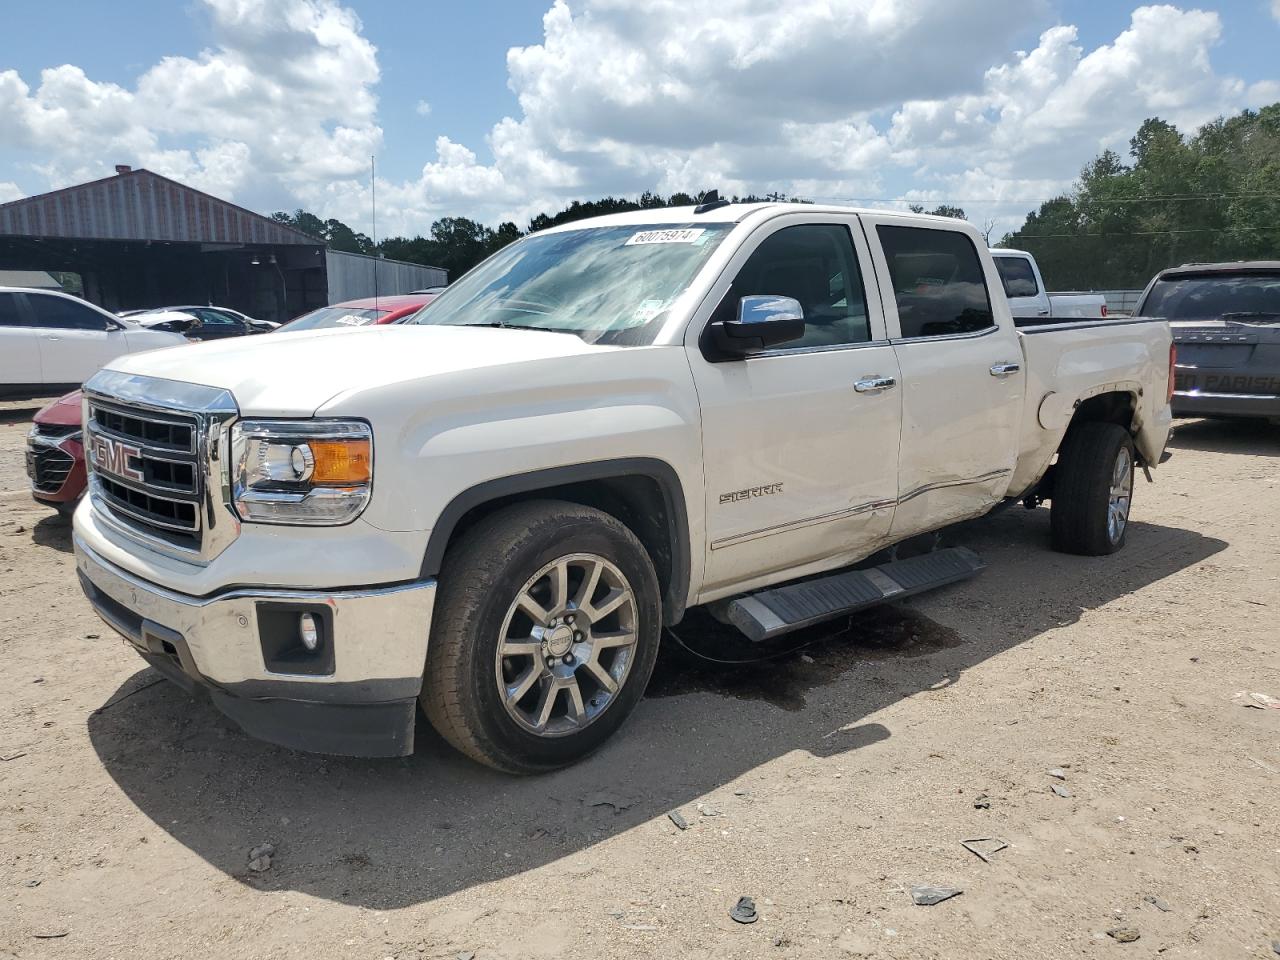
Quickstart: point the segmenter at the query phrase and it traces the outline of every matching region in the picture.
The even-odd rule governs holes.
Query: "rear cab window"
[[[1040,292],[1031,263],[1026,257],[997,255],[993,258],[1000,276],[1006,296],[1010,298],[1037,296]]]
[[[900,226],[881,224],[875,228],[888,266],[903,340],[977,333],[995,327],[995,321],[981,260],[973,242],[966,234],[951,230]]]

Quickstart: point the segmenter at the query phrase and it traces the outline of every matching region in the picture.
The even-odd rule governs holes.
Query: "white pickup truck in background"
[[[960,547],[861,569],[854,566],[892,544],[985,513],[1005,501],[1052,502],[1052,546],[1067,552],[1106,555],[1124,545],[1136,467],[1160,463],[1170,428],[1171,335],[1163,320],[1081,321],[1016,329],[995,263],[973,226],[953,219],[825,206],[713,202],[692,208],[646,210],[572,223],[527,236],[498,252],[401,325],[230,340],[117,360],[85,386],[85,422],[91,492],[75,515],[74,543],[80,583],[99,614],[168,678],[199,690],[250,733],[303,750],[381,756],[411,752],[416,705],[458,750],[504,771],[535,772],[572,763],[608,739],[642,698],[663,632],[693,605],[711,604],[754,641],[959,578],[982,564]]]
[[[990,252],[995,261],[1012,314],[1018,326],[1025,326],[1034,323],[1059,323],[1064,321],[1102,319],[1108,317],[1105,297],[1101,294],[1065,294],[1051,295],[1047,292],[1038,264],[1033,255],[1025,251],[993,247]]]

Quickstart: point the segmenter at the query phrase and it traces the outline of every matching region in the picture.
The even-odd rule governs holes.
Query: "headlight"
[[[363,422],[336,420],[288,421],[249,420],[236,424],[232,429],[234,506],[244,521],[285,524],[332,525],[348,523],[360,514],[370,498],[372,482],[372,437],[370,427]]]

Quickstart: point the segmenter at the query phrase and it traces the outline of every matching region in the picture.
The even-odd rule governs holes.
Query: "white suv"
[[[187,343],[181,333],[147,329],[130,320],[121,318],[71,295],[32,289],[0,287],[0,395],[17,396],[50,395],[76,388],[107,363],[124,354]]]

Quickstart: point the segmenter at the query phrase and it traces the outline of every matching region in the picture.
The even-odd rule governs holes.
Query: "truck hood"
[[[346,329],[327,329],[207,342],[113,360],[108,370],[229,389],[244,415],[307,417],[339,394],[446,373],[546,359],[616,351],[625,348],[589,345],[575,335],[484,327],[393,325]]]

